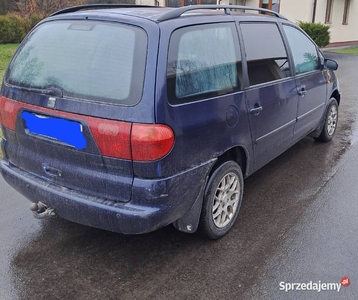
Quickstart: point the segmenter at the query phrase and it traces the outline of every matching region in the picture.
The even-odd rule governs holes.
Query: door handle
[[[297,88],[298,95],[302,97],[304,97],[307,92],[306,88],[303,84],[301,87]]]
[[[252,109],[250,109],[250,113],[254,115],[259,115],[260,113],[263,109],[263,108],[262,106],[258,106]]]

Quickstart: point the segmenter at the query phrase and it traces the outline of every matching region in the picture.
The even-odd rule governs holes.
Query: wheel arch
[[[335,92],[333,92],[325,109],[324,113],[318,126],[314,131],[307,135],[317,140],[319,140],[319,138],[325,125],[326,120],[327,112],[332,101],[336,100],[339,107],[340,95],[340,94],[336,89]]]
[[[246,174],[248,170],[248,157],[247,151],[244,147],[240,146],[236,146],[229,149],[223,153],[219,156],[209,172],[206,179],[201,192],[190,211],[181,218],[173,222],[174,227],[180,231],[191,233],[195,232],[198,227],[201,213],[204,194],[206,188],[211,176],[219,166],[226,162],[231,160],[237,162],[241,169],[244,178],[247,177]]]
[[[332,93],[330,99],[333,98],[335,98],[338,104],[338,106],[340,105],[341,95],[337,89],[335,89]]]
[[[213,166],[209,174],[209,178],[214,172],[217,168],[225,162],[231,160],[237,162],[241,168],[244,178],[247,177],[248,165],[248,154],[246,149],[242,146],[236,146],[234,147],[229,149],[219,156],[216,162]]]

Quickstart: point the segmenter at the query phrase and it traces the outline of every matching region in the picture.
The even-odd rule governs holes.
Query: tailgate
[[[5,140],[4,144],[5,158],[13,165],[33,175],[60,186],[103,198],[125,202],[130,200],[133,180],[133,168],[130,137],[133,123],[153,123],[154,111],[153,107],[155,60],[148,60],[149,67],[147,67],[147,56],[156,57],[159,30],[154,22],[144,21],[146,29],[131,23],[98,20],[96,14],[89,13],[88,17],[79,16],[73,19],[56,17],[48,19],[34,28],[25,39],[14,56],[5,75],[0,98],[0,109]],[[153,39],[149,40],[146,30],[152,31]]]
[[[97,118],[56,111],[2,98],[1,99],[2,122],[6,142],[4,148],[7,160],[13,165],[27,172],[65,188],[73,189],[87,194],[118,201],[130,201],[133,176],[132,163],[130,159],[120,159],[101,154],[110,154],[111,149],[106,148],[110,142],[123,157],[130,154],[130,139],[131,123],[127,122],[104,120]]]

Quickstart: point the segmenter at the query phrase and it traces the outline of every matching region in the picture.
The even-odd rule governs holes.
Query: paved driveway
[[[357,256],[358,208],[358,158],[357,133],[358,57],[334,54],[328,54],[340,63],[339,76],[344,96],[340,110],[339,128],[334,141],[328,144],[318,143],[307,137],[278,158],[246,180],[244,201],[238,220],[230,234],[217,241],[208,241],[199,236],[180,233],[170,226],[156,232],[139,236],[126,236],[86,227],[58,219],[41,221],[34,219],[29,210],[30,203],[9,187],[0,178],[0,252],[0,299],[207,299],[353,299],[358,293],[358,260]],[[342,287],[339,293],[335,291],[288,292],[280,291],[280,283],[338,283],[344,275],[351,279],[350,287]]]

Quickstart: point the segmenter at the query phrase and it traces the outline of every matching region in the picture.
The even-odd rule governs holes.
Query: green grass
[[[10,61],[10,60],[18,46],[18,44],[0,44],[0,80],[2,81],[5,71]]]
[[[337,49],[332,52],[338,53],[347,54],[355,55],[358,55],[358,47],[351,47],[349,48]]]
[[[18,44],[0,44],[0,87],[6,69],[10,61],[10,60],[18,46]],[[0,128],[0,141],[2,137],[2,132]],[[0,158],[2,157],[2,153],[0,148]]]

